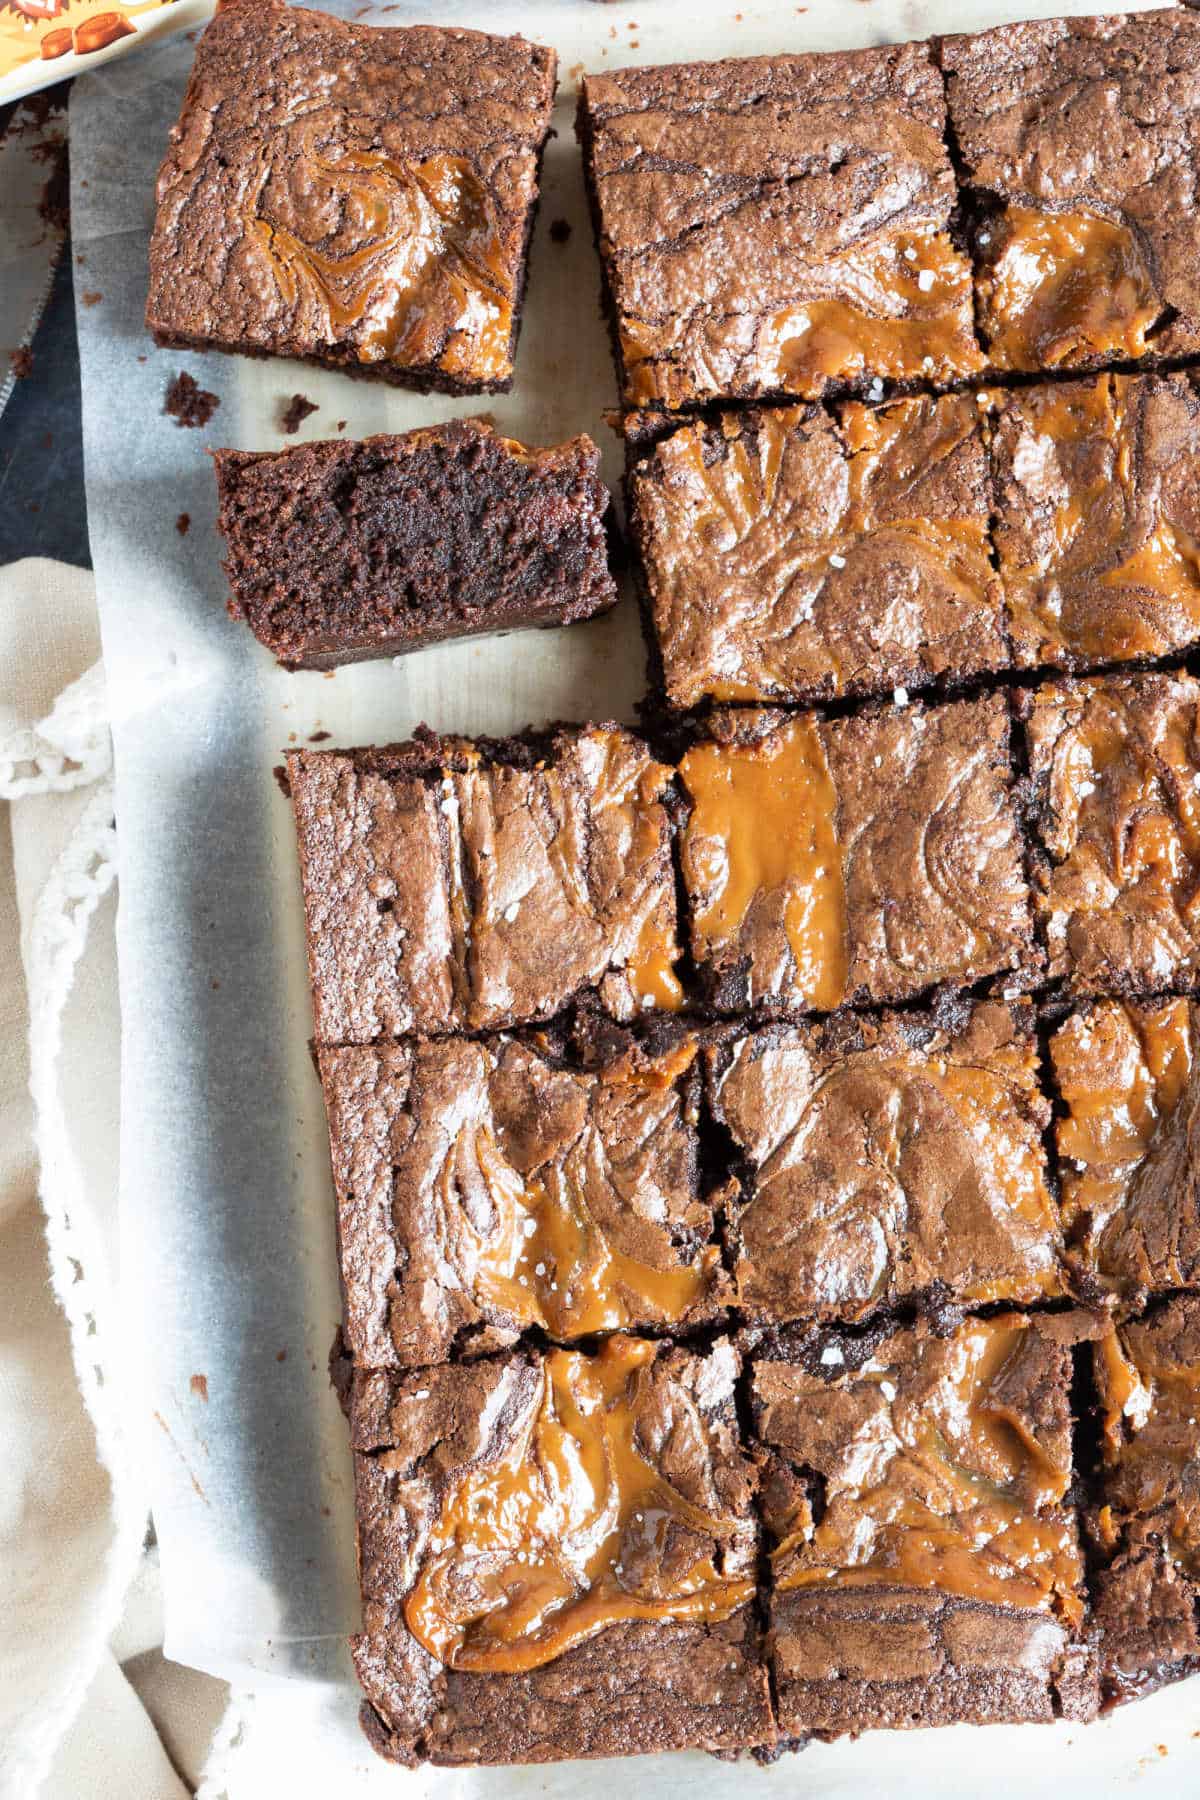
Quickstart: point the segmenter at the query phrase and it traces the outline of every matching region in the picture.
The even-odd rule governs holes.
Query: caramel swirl
[[[810,718],[796,718],[757,745],[744,746],[700,745],[688,752],[679,766],[693,806],[682,840],[685,877],[694,902],[693,933],[698,957],[707,958],[737,942],[744,929],[754,931],[758,908],[781,913],[793,965],[789,986],[798,1000],[823,1010],[835,1008],[844,997],[848,962],[846,906],[841,853],[836,827],[837,799],[818,728]]]
[[[1161,311],[1146,264],[1130,229],[1088,212],[1056,214],[1010,205],[992,231],[987,250],[990,265],[978,284],[982,305],[982,326],[989,341],[990,361],[998,368],[1034,371],[1115,356],[1137,358],[1145,354],[1147,333]]]
[[[266,254],[282,296],[294,308],[303,294],[316,312],[323,337],[335,343],[356,332],[359,361],[434,362],[448,375],[500,376],[508,370],[513,298],[488,195],[466,159],[443,154],[412,164],[374,150],[305,159],[306,175],[338,198],[341,217],[335,234],[311,244],[268,212],[272,164],[264,158],[248,211],[247,229]]]
[[[1095,1346],[1097,1378],[1103,1402],[1104,1452],[1108,1505],[1100,1527],[1115,1545],[1118,1524],[1114,1515],[1154,1517],[1173,1557],[1194,1576],[1200,1576],[1200,1445],[1196,1424],[1200,1413],[1200,1332],[1187,1324],[1186,1308],[1196,1303],[1176,1300],[1143,1322],[1111,1328]]]
[[[648,1377],[657,1346],[643,1341],[614,1337],[593,1357],[555,1350],[540,1363],[538,1397],[502,1460],[469,1469],[444,1496],[404,1612],[409,1629],[426,1650],[449,1668],[483,1673],[524,1671],[542,1666],[611,1625],[632,1620],[720,1621],[751,1600],[755,1585],[747,1574],[726,1575],[726,1562],[745,1571],[752,1558],[753,1528],[749,1521],[722,1517],[686,1499],[645,1455],[637,1430],[637,1384]]]
[[[780,1591],[822,1583],[844,1586],[890,1584],[943,1591],[998,1605],[1042,1610],[1079,1623],[1082,1568],[1073,1526],[1061,1508],[1071,1470],[1044,1442],[1008,1389],[1021,1390],[1020,1366],[1031,1326],[1011,1317],[965,1325],[944,1345],[926,1345],[917,1367],[906,1358],[868,1363],[842,1389],[858,1430],[828,1488],[825,1510],[818,1523],[803,1505],[772,1555]],[[832,1394],[825,1401],[836,1431],[847,1415]]]

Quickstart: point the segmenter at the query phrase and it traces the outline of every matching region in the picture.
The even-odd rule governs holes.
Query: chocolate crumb
[[[194,1373],[190,1379],[190,1385],[191,1391],[199,1396],[206,1404],[208,1400],[208,1384],[206,1375],[202,1373]]]
[[[25,379],[32,373],[33,363],[33,352],[31,346],[23,346],[10,353],[10,361],[13,375],[16,380]]]
[[[572,228],[568,220],[560,217],[554,220],[549,227],[549,234],[552,241],[557,244],[564,244],[569,240]]]
[[[294,434],[306,418],[319,409],[317,404],[312,402],[303,394],[295,393],[281,415],[280,428],[285,434]]]
[[[188,372],[182,371],[168,385],[163,409],[166,414],[175,418],[180,427],[197,428],[206,424],[220,403],[218,396],[201,388]]]
[[[186,535],[190,527],[190,514],[185,511],[179,514],[176,521],[176,530],[182,536]]]
[[[90,290],[85,290],[81,296],[81,301],[84,306],[90,308],[96,305],[102,300],[103,296],[100,291]]]
[[[311,743],[321,743],[329,740],[331,736],[330,732],[326,730],[319,730],[310,734],[308,741]]]
[[[274,767],[273,774],[276,782],[283,796],[290,800],[291,796],[290,783],[285,765],[281,764]]]
[[[337,431],[342,432],[346,427],[347,421],[343,419],[338,421],[336,427]]]

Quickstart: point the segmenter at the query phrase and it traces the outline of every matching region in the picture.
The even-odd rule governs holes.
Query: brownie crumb
[[[190,527],[190,514],[185,511],[179,514],[176,521],[176,531],[182,536],[186,535]]]
[[[565,244],[570,238],[572,229],[569,221],[563,218],[556,218],[549,227],[549,234],[552,241],[557,244]]]
[[[317,404],[312,402],[303,394],[295,393],[281,415],[280,428],[286,434],[295,434],[305,419],[319,409]]]
[[[81,295],[81,302],[85,307],[89,308],[93,307],[101,301],[103,297],[101,291],[89,290],[85,290]]]
[[[338,421],[336,427],[337,431],[340,432],[346,428],[347,421],[344,419]]]
[[[316,744],[330,740],[331,732],[326,730],[319,730],[310,734],[308,742]]]
[[[206,424],[220,403],[218,396],[201,388],[190,374],[183,370],[168,385],[164,405],[164,412],[175,419],[180,427],[197,428]]]
[[[32,348],[26,345],[10,353],[10,360],[13,376],[18,380],[28,378],[32,371],[34,358]]]
[[[208,1385],[207,1376],[202,1373],[194,1373],[190,1379],[190,1390],[207,1404],[208,1398]]]

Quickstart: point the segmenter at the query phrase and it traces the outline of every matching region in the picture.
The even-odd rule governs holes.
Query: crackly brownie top
[[[999,666],[1007,659],[998,588],[988,555],[989,480],[978,407],[973,396],[910,399],[882,409],[848,404],[838,420],[822,409],[803,407],[725,415],[716,424],[687,424],[662,443],[630,475],[631,521],[641,552],[669,702],[683,708],[703,700],[811,700],[884,689]]]
[[[509,377],[523,245],[554,88],[555,55],[523,40],[428,26],[379,29],[264,0],[238,0],[221,8],[201,39],[184,107],[158,180],[159,209],[152,244],[148,321],[160,333],[299,355],[340,349],[365,366],[380,361],[429,369],[460,383],[496,383]]]
[[[1071,1016],[1054,1035],[1050,1046],[1055,1078],[1065,1109],[1057,1124],[1065,1229],[1072,1252],[1091,1276],[1126,1297],[1190,1285],[1200,1277],[1200,1175],[1196,1141],[1200,1128],[1200,1073],[1196,1053],[1200,1013],[1192,1001],[1178,997],[1147,1004],[1104,1000]]]
[[[995,537],[1016,660],[1028,666],[1052,662],[1073,666],[1161,655],[1193,644],[1200,635],[1200,405],[1193,380],[1183,375],[1136,378],[1108,375],[1093,380],[1028,388],[1005,395],[991,432],[997,499]]]
[[[634,1048],[598,1073],[575,1073],[521,1041],[447,1041],[326,1050],[320,1056],[333,1155],[347,1342],[360,1364],[378,1367],[441,1361],[466,1337],[474,1355],[535,1325],[559,1340],[633,1326],[670,1324],[709,1312],[720,1281],[711,1209],[698,1197],[696,1041],[687,1034],[657,1057]]]
[[[948,228],[956,187],[943,142],[943,85],[925,44],[908,44],[826,55],[793,55],[589,74],[581,96],[582,135],[591,155],[600,231],[623,365],[625,403],[676,408],[707,399],[785,393],[815,398],[828,386],[869,376],[952,378],[976,367],[969,264],[951,243]]]
[[[888,1015],[832,1027],[771,1027],[708,1052],[712,1107],[748,1165],[735,1220],[737,1302],[753,1318],[782,1321],[816,1313],[847,1317],[924,1292],[962,1303],[1035,1300],[1061,1294],[1058,1212],[1047,1183],[1042,1134],[1051,1112],[1038,1087],[1038,1054],[1029,1010],[989,1003],[961,1007],[945,1026],[918,1015]]]
[[[1030,369],[1141,355],[1148,349],[1171,355],[1200,347],[1200,319],[1195,300],[1198,259],[1192,225],[1200,160],[1200,21],[1184,8],[1156,12],[1022,22],[942,42],[950,119],[968,180],[984,198],[1004,203],[999,217],[988,211],[975,240],[983,254],[980,324],[998,366]]]
[[[1079,991],[1126,994],[1159,990],[1191,975],[1200,963],[1195,891],[1200,864],[1200,684],[1186,674],[1149,674],[1060,683],[1040,690],[1032,699],[1027,727],[1030,768],[1038,807],[1038,832],[1045,854],[1037,894],[1053,975],[1066,976]]]
[[[1146,1316],[1111,1328],[1095,1347],[1096,1376],[1103,1407],[1104,1502],[1097,1522],[1101,1543],[1111,1550],[1126,1540],[1136,1544],[1149,1539],[1196,1581],[1200,1576],[1200,1298],[1176,1297]]]
[[[430,736],[403,747],[335,752],[290,751],[287,761],[300,845],[317,1042],[335,1044],[463,1028],[486,1029],[551,1016],[584,990],[597,991],[610,1010],[623,1017],[653,1006],[677,1007],[682,995],[676,976],[675,899],[664,794],[670,775],[641,741],[614,725],[561,732],[540,744],[519,741],[491,748]]]
[[[598,477],[599,451],[586,435],[552,448],[531,448],[497,434],[481,420],[460,420],[399,434],[309,443],[272,454],[219,450],[214,455],[232,595],[230,606],[286,664],[317,655],[392,645],[505,622],[505,615],[571,621],[612,603],[617,595],[608,567],[605,523],[609,495]]]
[[[1019,964],[1027,952],[1030,929],[1020,843],[1009,790],[1007,713],[1001,696],[935,708],[897,707],[828,723],[804,714],[782,723],[772,714],[729,716],[717,722],[727,739],[698,744],[679,765],[691,809],[680,843],[694,953],[720,1005],[731,1010],[760,1001],[825,1011],[852,999],[895,1000],[948,981],[964,983]]]
[[[351,1421],[359,1459],[360,1543],[366,1632],[406,1631],[437,1663],[453,1669],[498,1674],[539,1668],[605,1629],[626,1621],[717,1621],[746,1605],[754,1594],[757,1543],[754,1465],[740,1447],[733,1399],[738,1359],[727,1342],[702,1355],[617,1335],[592,1356],[562,1349],[437,1368],[399,1380],[376,1372],[358,1378]]]
[[[1053,1321],[1008,1314],[964,1322],[947,1338],[909,1327],[861,1340],[814,1328],[781,1341],[754,1369],[754,1402],[760,1435],[772,1454],[763,1489],[765,1522],[772,1537],[775,1590],[881,1585],[933,1589],[1003,1606],[1044,1610],[1076,1624],[1082,1615],[1082,1567],[1074,1520],[1065,1500],[1072,1473],[1069,1359]]]

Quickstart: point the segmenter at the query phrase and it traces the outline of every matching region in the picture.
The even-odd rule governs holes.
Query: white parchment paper
[[[607,477],[619,479],[619,449],[600,418],[616,397],[572,123],[579,69],[719,55],[847,46],[997,23],[1014,13],[990,0],[812,0],[808,6],[705,0],[403,2],[355,14],[394,26],[422,18],[522,32],[559,50],[558,137],[549,145],[514,392],[478,403],[415,396],[297,364],[155,350],[142,324],[155,174],[194,53],[185,38],[81,78],[71,100],[74,247],[79,314],[88,510],[114,722],[121,862],[120,947],[123,1020],[122,1248],[127,1314],[144,1383],[144,1420],[165,1583],[168,1655],[237,1681],[284,1678],[318,1686],[331,1784],[407,1780],[406,1792],[524,1794],[533,1774],[368,1774],[343,1637],[358,1624],[349,1452],[325,1366],[339,1311],[323,1108],[307,1050],[311,1027],[290,809],[271,775],[284,747],[320,732],[339,743],[400,739],[422,720],[444,730],[501,732],[551,717],[631,716],[646,676],[633,600],[591,625],[455,645],[329,674],[285,674],[226,613],[209,446],[281,448],[280,412],[296,391],[319,403],[301,438],[403,429],[488,407],[503,431],[539,444],[588,430],[605,449]],[[646,1759],[637,1774],[651,1796],[678,1792],[682,1778],[722,1796],[748,1781],[765,1800],[803,1783],[818,1794],[943,1792],[948,1771],[980,1795],[1024,1790],[1200,1792],[1200,1682],[1192,1682],[1094,1726],[872,1735],[854,1745],[817,1746],[767,1772],[733,1770],[704,1758]],[[184,430],[162,413],[166,383],[184,367],[221,400],[206,429]],[[600,1767],[537,1773],[538,1793],[601,1795]],[[1034,2],[1025,15],[1090,9]],[[565,245],[548,234],[559,218],[572,226]]]

